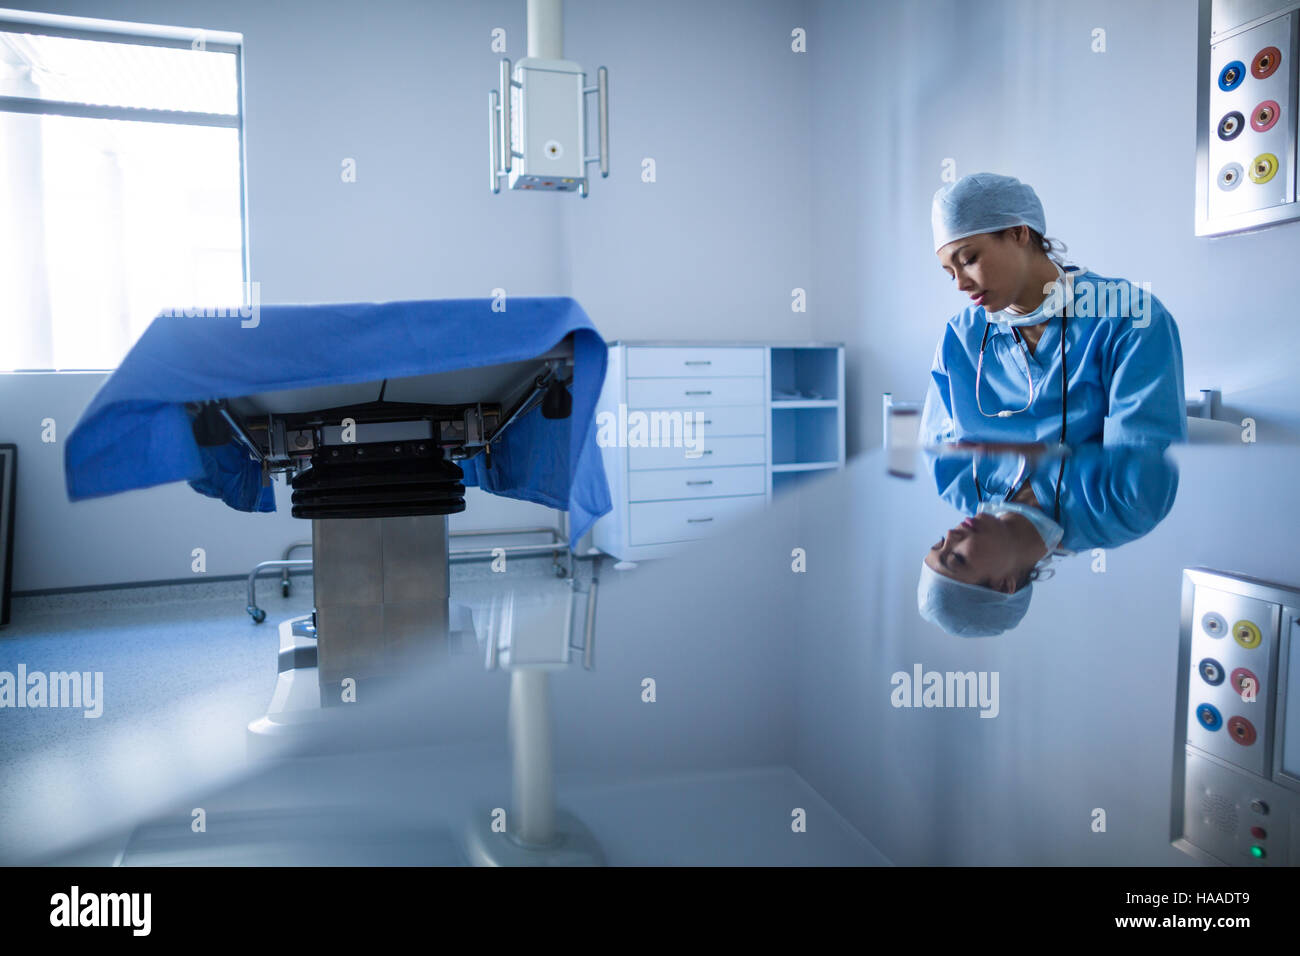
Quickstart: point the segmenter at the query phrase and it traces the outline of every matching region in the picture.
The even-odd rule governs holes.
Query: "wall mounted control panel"
[[[1297,201],[1297,85],[1300,80],[1300,0],[1201,0],[1199,29],[1196,236],[1207,236],[1250,230],[1300,218],[1300,205]]]
[[[1205,862],[1230,865],[1283,866],[1300,863],[1300,590],[1201,568],[1184,570],[1179,658],[1171,837],[1174,846]]]

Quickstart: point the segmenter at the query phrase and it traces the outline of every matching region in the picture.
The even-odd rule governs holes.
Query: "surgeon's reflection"
[[[1029,445],[1014,453],[1008,446],[974,446],[925,456],[940,495],[967,517],[941,537],[924,556],[918,588],[918,607],[922,616],[956,636],[993,636],[1015,627],[1027,612],[1035,581],[1050,575],[1053,561],[1093,547],[1113,548],[1145,535],[1169,513],[1177,491],[1177,470],[1160,448],[1087,444],[1070,451]]]

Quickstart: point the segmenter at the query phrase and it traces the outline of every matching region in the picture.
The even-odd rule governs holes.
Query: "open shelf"
[[[781,466],[832,463],[838,464],[840,436],[838,431],[839,409],[833,404],[828,407],[800,408],[772,407],[772,465],[774,470]]]
[[[789,490],[806,487],[811,484],[826,477],[832,470],[826,468],[800,470],[774,471],[772,477],[772,490],[774,499]]]
[[[771,352],[771,399],[775,408],[787,402],[805,403],[810,402],[835,406],[839,400],[839,349],[832,347],[772,347]]]
[[[820,470],[833,469],[838,467],[838,461],[832,460],[828,461],[787,464],[776,464],[772,466],[773,473],[790,472],[816,471]]]

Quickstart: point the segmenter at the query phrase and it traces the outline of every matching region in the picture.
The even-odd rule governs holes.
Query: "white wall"
[[[932,255],[928,207],[946,157],[960,174],[986,169],[1016,175],[1036,187],[1047,211],[1048,233],[1067,242],[1071,258],[1102,273],[1150,283],[1181,327],[1187,389],[1222,388],[1226,415],[1257,417],[1261,440],[1300,440],[1300,378],[1292,373],[1300,332],[1291,320],[1294,282],[1285,267],[1300,251],[1300,223],[1214,240],[1193,237],[1197,7],[1188,0],[1071,3],[995,0],[983,3],[832,0],[639,4],[567,0],[566,56],[610,71],[613,173],[594,183],[591,198],[490,194],[483,183],[485,93],[499,82],[489,31],[504,26],[512,59],[525,54],[525,2],[258,3],[251,0],[72,0],[29,6],[53,12],[240,31],[245,35],[250,249],[264,303],[481,296],[498,285],[520,295],[575,295],[607,338],[816,338],[847,343],[849,455],[879,443],[879,393],[920,398],[941,325],[964,304]],[[174,578],[197,540],[224,542],[210,553],[209,574],[241,573],[308,531],[305,521],[238,514],[179,485],[70,506],[51,450],[39,444],[39,419],[52,414],[68,429],[94,390],[87,382],[0,377],[0,436],[19,442],[21,459],[14,588],[28,590]],[[548,509],[475,493],[453,528],[555,522]],[[358,162],[358,182],[341,184],[338,164],[348,155]],[[808,29],[808,53],[791,53],[790,31]],[[790,311],[794,287],[808,289],[808,313]],[[1092,30],[1106,29],[1107,53],[1092,53]],[[657,182],[640,181],[646,157],[656,160]],[[522,254],[501,255],[506,236]]]
[[[1102,3],[626,3],[568,0],[567,54],[589,66],[610,67],[614,176],[595,183],[592,198],[491,195],[482,187],[484,93],[498,81],[488,30],[506,25],[513,57],[522,52],[524,2],[316,4],[106,2],[47,5],[48,10],[238,30],[247,35],[250,217],[254,271],[268,301],[480,295],[496,284],[527,294],[574,294],[608,337],[820,337],[849,343],[851,454],[876,444],[880,391],[919,395],[942,322],[962,305],[933,258],[927,213],[942,161],[1020,175],[1040,190],[1051,233],[1087,266],[1151,284],[1182,327],[1188,389],[1220,385],[1229,405],[1259,415],[1262,433],[1299,433],[1297,391],[1280,368],[1296,354],[1287,270],[1253,271],[1255,263],[1294,261],[1300,225],[1212,241],[1192,238],[1196,11],[1192,2]],[[565,765],[581,769],[609,759],[643,771],[648,761],[788,760],[857,827],[899,863],[1187,863],[1167,842],[1180,568],[1199,563],[1295,584],[1293,459],[1190,449],[1175,510],[1149,537],[1114,551],[1107,575],[1093,575],[1082,559],[1042,586],[1022,627],[998,641],[958,642],[921,621],[914,610],[917,558],[954,516],[927,486],[887,479],[877,455],[779,502],[772,514],[685,556],[602,578],[598,649],[602,691],[575,670],[557,679],[557,729]],[[190,548],[212,539],[211,573],[242,571],[306,530],[285,516],[241,516],[178,485],[69,507],[63,495],[59,449],[38,444],[40,417],[74,418],[97,384],[93,378],[0,379],[0,430],[22,444],[16,587],[28,589],[185,576]],[[1001,716],[890,708],[890,675],[917,662],[938,670],[999,670]],[[636,695],[647,672],[658,679],[662,703],[650,718]],[[486,521],[508,502],[485,497],[461,517]],[[531,240],[528,254],[502,261],[501,236]],[[337,183],[338,161],[358,157],[359,183]],[[791,27],[809,28],[809,54],[789,53]],[[789,290],[809,288],[810,314],[790,313]],[[658,159],[658,183],[639,182],[641,157]],[[1107,28],[1109,53],[1089,52],[1092,27]],[[807,550],[808,574],[790,574],[791,548]],[[1091,833],[1089,812],[1108,808],[1108,834]]]
[[[1178,494],[1168,517],[1147,536],[1101,555],[1091,550],[1055,562],[1056,576],[1034,584],[1030,608],[1017,628],[992,638],[955,638],[919,617],[916,592],[922,556],[960,516],[936,494],[933,478],[923,469],[913,482],[887,476],[881,451],[864,454],[789,505],[802,505],[797,543],[808,551],[806,580],[778,588],[772,602],[791,603],[796,739],[792,766],[896,865],[1193,865],[1193,860],[1170,846],[1171,783],[1177,711],[1179,628],[1183,568],[1203,566],[1291,586],[1300,585],[1300,561],[1293,543],[1300,507],[1293,493],[1297,451],[1282,447],[1180,446]],[[893,673],[911,673],[918,662],[925,671],[998,673],[997,717],[983,719],[975,708],[893,707]],[[789,551],[782,535],[783,501],[764,541],[744,543],[751,560]],[[1096,807],[1106,813],[1105,832],[1092,829]]]
[[[511,59],[527,54],[524,1],[257,2],[253,0],[73,0],[23,6],[48,12],[242,32],[245,39],[247,174],[252,278],[261,283],[262,302],[319,302],[487,296],[498,285],[517,295],[574,295],[606,337],[807,337],[808,317],[789,312],[789,288],[808,283],[811,229],[807,205],[808,95],[805,65],[788,54],[783,38],[797,3],[621,4],[568,0],[564,52],[592,73],[601,64],[611,69],[611,178],[596,181],[590,197],[490,193],[485,184],[487,91],[499,85],[499,56],[489,46],[493,28],[504,27]],[[191,548],[207,546],[209,575],[244,573],[294,540],[310,537],[309,524],[289,518],[284,494],[275,515],[242,515],[179,484],[70,505],[63,486],[61,446],[42,446],[39,422],[53,416],[67,435],[102,376],[0,376],[0,438],[21,446],[14,588],[25,591],[188,577]],[[557,523],[551,509],[471,491],[466,512],[451,519],[451,529]],[[338,174],[344,156],[357,159],[357,183],[343,184]],[[641,182],[641,159],[657,160],[658,182]]]
[[[813,125],[813,278],[810,309],[815,337],[847,341],[850,455],[880,443],[880,393],[920,399],[943,323],[967,304],[934,257],[928,210],[946,158],[954,159],[958,176],[985,170],[1016,176],[1034,186],[1046,210],[1047,234],[1067,243],[1070,258],[1103,274],[1149,283],[1180,326],[1187,391],[1221,388],[1227,417],[1256,416],[1261,440],[1300,440],[1300,379],[1293,370],[1300,332],[1294,320],[1296,282],[1290,264],[1300,256],[1300,222],[1253,234],[1210,239],[1194,237],[1198,5],[1190,0],[1093,0],[1089,2],[890,0],[823,0],[814,4],[810,48]],[[1095,28],[1106,30],[1106,53],[1091,52]]]

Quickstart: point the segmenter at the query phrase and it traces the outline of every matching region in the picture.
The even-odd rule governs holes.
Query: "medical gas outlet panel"
[[[1300,205],[1297,201],[1297,85],[1300,79],[1296,53],[1300,50],[1300,0],[1201,0],[1199,29],[1196,236],[1209,236],[1251,230],[1300,218]]]
[[[1184,570],[1175,745],[1171,840],[1176,847],[1204,862],[1230,865],[1285,866],[1300,863],[1300,591],[1204,569]]]

